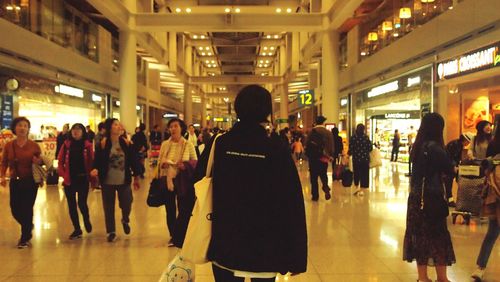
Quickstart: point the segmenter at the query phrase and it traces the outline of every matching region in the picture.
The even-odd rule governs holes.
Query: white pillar
[[[280,97],[280,119],[288,119],[288,92],[287,85],[288,84],[284,83],[278,86],[278,90]],[[287,69],[287,50],[288,46],[285,42],[285,45],[280,46],[279,53],[279,58],[280,62],[279,73],[280,76],[285,76]],[[280,128],[284,128],[288,126],[288,123],[280,123]],[[288,43],[288,40],[284,41]]]
[[[137,112],[136,108],[137,102],[137,74],[136,51],[136,46],[137,42],[135,33],[131,31],[120,31],[119,40],[119,46],[120,84],[120,119],[125,128],[126,131],[133,134],[137,123]]]
[[[188,83],[184,83],[184,120],[187,125],[191,124],[192,122],[193,111],[192,102],[192,95],[191,91],[192,89]],[[192,50],[192,46],[187,45],[185,48],[185,58],[184,63],[185,71],[188,76],[191,76],[193,73],[193,67],[192,54],[193,56]]]
[[[339,75],[339,55],[338,51],[339,37],[338,32],[334,31],[325,31],[322,40],[322,67],[321,71],[322,79],[322,115],[327,118],[327,123],[334,123],[338,124],[339,112],[339,91],[338,87]]]
[[[168,41],[169,47],[168,45],[169,63],[169,69],[174,72],[177,72],[177,36],[176,32],[169,32],[168,35]]]
[[[207,108],[206,106],[207,102],[206,95],[205,93],[201,93],[201,120],[200,124],[201,128],[203,128],[207,126],[207,119],[206,121],[207,115]]]

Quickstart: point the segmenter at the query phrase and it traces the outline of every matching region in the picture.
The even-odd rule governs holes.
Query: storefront
[[[95,128],[97,124],[105,118],[105,95],[73,86],[28,75],[11,72],[5,69],[0,69],[0,81],[3,87],[0,88],[2,99],[2,129],[9,127],[12,117],[21,116],[29,117],[31,124],[30,134],[33,139],[40,140],[44,138],[56,136],[57,132],[61,130],[64,124],[81,123]]]
[[[475,125],[482,120],[487,120],[491,122],[500,122],[500,67],[500,54],[499,50],[500,46],[500,42],[493,44],[447,59],[436,64],[436,75],[435,79],[440,101],[440,107],[439,111],[446,117],[446,124],[447,124],[445,136],[447,141],[458,138],[461,133],[468,132],[476,133]]]
[[[119,99],[112,96],[111,101],[112,101],[111,106],[112,104],[111,111],[111,118],[115,118],[120,120],[120,106],[121,104]],[[145,105],[139,100],[138,99],[138,103],[136,106],[136,126],[138,126],[142,123],[144,122],[144,117]],[[130,132],[128,133],[132,134],[134,133]]]
[[[398,77],[394,77],[389,79],[385,79],[382,83],[356,93],[354,99],[353,103],[354,123],[352,123],[353,128],[359,123],[364,123],[371,140],[379,145],[384,158],[390,158],[395,130],[400,133],[399,161],[407,162],[409,158],[408,151],[408,138],[414,136],[420,125],[420,120],[422,113],[432,111],[434,104],[432,82],[432,67],[425,67],[402,75]]]

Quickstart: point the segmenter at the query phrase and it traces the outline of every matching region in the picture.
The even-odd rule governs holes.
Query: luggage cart
[[[151,167],[156,167],[154,166],[158,165],[158,161],[160,150],[161,145],[151,145],[151,149],[149,152],[148,160]]]
[[[456,207],[452,214],[452,224],[456,223],[457,216],[462,216],[466,225],[469,225],[471,217],[475,216],[479,217],[482,206],[482,199],[481,195],[485,182],[486,178],[484,170],[481,166],[481,160],[470,160],[462,162],[459,166],[458,189]]]

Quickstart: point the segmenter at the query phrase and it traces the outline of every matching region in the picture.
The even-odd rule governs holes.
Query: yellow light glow
[[[6,6],[6,10],[12,11],[13,9],[14,11],[14,7],[9,5],[10,6]]]
[[[198,39],[198,36],[197,35],[193,35],[193,39]]]
[[[186,12],[189,13],[191,13],[192,9],[191,11],[191,8],[186,8]]]
[[[236,13],[240,13],[241,12],[240,8],[236,8],[235,11]]]
[[[202,50],[203,50],[203,46],[202,48],[201,46],[197,49]]]
[[[399,13],[399,17],[402,19],[408,19],[412,17],[411,10],[411,9],[407,7],[404,7],[400,9]]]
[[[431,3],[435,1],[436,0],[421,0],[422,3]]]
[[[282,9],[281,8],[277,8],[276,11],[277,13],[281,13],[282,11]]]
[[[206,56],[206,53],[204,52],[201,53],[202,56]]]
[[[208,47],[205,47],[205,50],[208,50],[206,51],[210,50],[210,47],[206,46]]]
[[[182,11],[180,8],[176,8],[175,10],[178,14],[179,13]]]
[[[368,41],[377,41],[378,39],[378,34],[375,32],[370,32],[368,35]]]
[[[225,8],[224,12],[225,10],[225,13],[230,13],[231,11],[231,9],[229,8]]]
[[[263,50],[267,50],[269,48],[267,47],[263,47]]]
[[[208,64],[211,62],[208,60],[204,61]]]
[[[212,53],[210,52],[206,55],[211,56],[212,56]]]
[[[18,11],[22,10],[21,9],[21,7],[17,6],[14,8]]]
[[[267,39],[271,39],[271,35],[267,35],[266,37]]]
[[[276,47],[272,46],[271,45],[270,50],[275,50],[275,48]]]
[[[215,62],[215,60],[213,60],[210,62],[214,64]]]
[[[205,39],[205,35],[201,35],[200,37],[201,39]]]
[[[390,31],[393,30],[393,25],[392,21],[384,21],[382,25],[382,30],[386,31]]]
[[[259,63],[259,67],[262,67],[264,65],[260,64]]]
[[[268,54],[265,52],[263,52],[262,55],[265,56]]]
[[[274,35],[274,39],[279,39],[280,36],[278,35]]]
[[[271,61],[267,60],[265,61],[266,63],[267,64]]]
[[[286,12],[287,10],[287,13],[291,13],[292,11],[292,9],[291,8],[287,8]]]

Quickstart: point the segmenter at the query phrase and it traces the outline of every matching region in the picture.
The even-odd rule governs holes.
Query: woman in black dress
[[[411,182],[411,188],[408,203],[406,232],[404,237],[403,260],[410,262],[417,261],[418,281],[431,281],[427,274],[427,266],[435,266],[437,277],[439,282],[448,281],[446,271],[448,266],[456,262],[450,235],[447,228],[447,206],[443,189],[442,175],[454,175],[454,167],[452,161],[448,158],[444,149],[443,133],[444,123],[443,117],[436,113],[430,113],[423,117],[421,125],[411,152],[413,171]],[[422,194],[424,178],[426,183],[424,190],[425,198]]]

